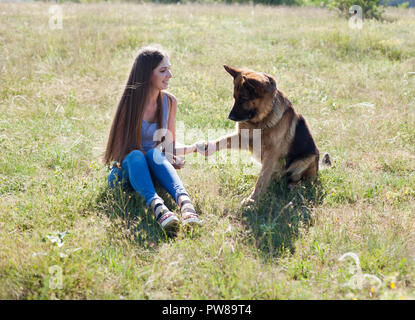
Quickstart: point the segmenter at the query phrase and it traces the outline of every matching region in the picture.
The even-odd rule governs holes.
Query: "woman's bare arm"
[[[170,132],[172,141],[167,141],[168,144],[173,142],[173,151],[174,155],[183,155],[191,153],[196,152],[196,148],[195,144],[191,145],[184,145],[180,143],[176,142],[175,122],[176,118],[177,108],[177,100],[172,94],[168,93],[166,93],[168,96],[170,100],[170,109],[168,123],[168,129]]]

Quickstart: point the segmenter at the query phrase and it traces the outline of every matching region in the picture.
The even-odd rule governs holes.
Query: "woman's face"
[[[151,79],[151,84],[155,89],[160,90],[167,89],[169,81],[172,76],[172,74],[170,71],[170,66],[169,59],[165,57],[164,57],[162,61],[160,63],[153,71]]]

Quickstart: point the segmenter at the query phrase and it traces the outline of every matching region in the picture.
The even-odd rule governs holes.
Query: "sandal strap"
[[[151,209],[154,211],[155,207],[160,204],[164,204],[164,201],[160,198],[155,198],[155,200],[154,198],[150,204]]]
[[[183,199],[180,206],[183,207],[183,205],[190,203],[191,205],[191,203],[190,199],[185,199],[184,201]]]
[[[181,207],[181,211],[182,215],[184,213],[192,213],[196,214],[196,212],[194,207],[190,202],[185,204]]]
[[[170,212],[170,211],[164,204],[163,200],[159,198],[155,198],[151,204],[151,209],[155,216],[157,221],[159,222],[160,218],[165,214]],[[164,218],[163,219],[164,221]]]
[[[156,219],[157,220],[158,220],[165,214],[171,212],[164,204],[157,206],[154,212]]]
[[[162,204],[158,204],[155,206],[154,213],[155,216],[157,221],[163,214],[163,212],[166,210],[163,210],[165,206]]]
[[[190,199],[188,194],[186,193],[181,193],[177,195],[177,199],[179,199],[181,197]]]
[[[195,209],[188,195],[186,194],[182,194],[182,200],[180,203],[180,209],[182,214],[188,212],[196,214],[196,213]]]
[[[183,208],[182,207],[181,213],[182,217],[184,220],[193,219],[198,219],[198,215],[194,209],[193,205],[190,204]]]
[[[193,219],[199,219],[199,218],[198,214],[194,213],[185,213],[187,214],[183,215],[182,219],[184,220]]]

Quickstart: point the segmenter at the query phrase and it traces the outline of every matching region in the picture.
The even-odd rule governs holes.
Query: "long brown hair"
[[[139,52],[135,60],[132,68],[123,94],[118,105],[112,124],[103,161],[104,165],[110,165],[114,160],[120,164],[127,154],[136,149],[142,150],[141,136],[144,108],[150,86],[151,75],[153,71],[167,55],[163,50],[152,47],[144,47]],[[157,100],[157,118],[158,128],[162,128],[162,108],[161,91]]]

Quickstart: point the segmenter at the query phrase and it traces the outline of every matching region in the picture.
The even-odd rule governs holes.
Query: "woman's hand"
[[[173,162],[172,164],[174,168],[178,170],[184,167],[184,166],[186,162],[184,158],[176,156],[173,156]]]
[[[209,141],[205,142],[201,141],[200,142],[196,142],[196,148],[198,153],[207,157],[212,155],[217,151],[216,148],[216,141]]]

